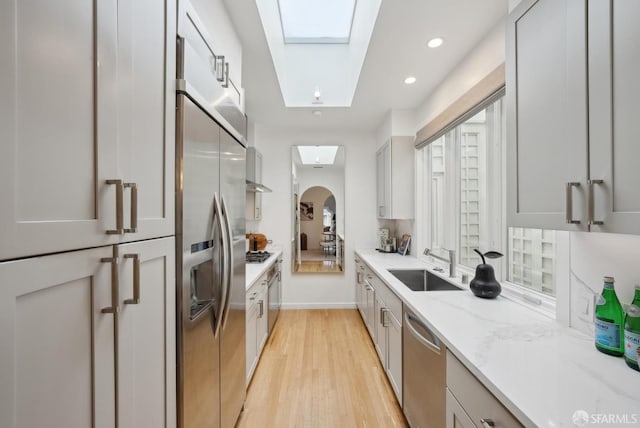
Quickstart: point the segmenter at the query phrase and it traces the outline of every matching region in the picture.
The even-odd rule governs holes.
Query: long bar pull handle
[[[216,61],[217,59],[216,70],[216,77],[217,81],[221,82],[225,81],[224,80],[225,56],[221,55],[216,57]]]
[[[123,186],[125,188],[130,188],[130,198],[130,228],[125,228],[124,233],[137,233],[138,213],[138,198],[137,183],[124,183]]]
[[[486,418],[482,418],[481,420],[482,428],[491,428],[495,427],[495,423],[492,419]]]
[[[227,269],[226,283],[224,285],[226,288],[226,294],[224,304],[222,323],[223,329],[226,325],[230,304],[231,289],[233,277],[232,276],[234,268],[233,236],[229,212],[224,197],[225,196],[221,196],[221,208],[222,218],[225,222],[226,227],[225,230],[227,237],[227,243],[225,247],[227,256],[225,269]]]
[[[261,300],[258,302],[259,306],[259,313],[258,317],[261,318],[263,317],[264,313],[264,302],[265,301]]]
[[[386,310],[382,307],[381,306],[379,313],[380,323],[383,327],[384,325],[384,310]]]
[[[566,186],[566,220],[567,224],[581,224],[580,220],[573,220],[573,187],[580,187],[580,182],[568,182]]]
[[[604,181],[600,179],[594,180],[588,180],[589,191],[588,194],[589,201],[588,202],[588,218],[589,216],[588,225],[602,225],[605,223],[602,221],[595,220],[595,206],[594,185],[600,185],[604,184]]]
[[[118,247],[114,245],[113,248],[113,253],[112,257],[100,258],[101,263],[111,263],[111,306],[101,309],[101,313],[110,313],[115,314],[119,312],[119,280],[118,265],[119,261],[118,254]]]
[[[121,179],[110,179],[105,181],[107,185],[116,185],[116,229],[107,230],[105,234],[112,235],[117,234],[119,235],[123,233],[123,201],[124,185]]]
[[[133,259],[133,298],[124,300],[124,304],[140,304],[140,259],[138,254],[125,254],[124,257],[126,259]]]
[[[222,223],[222,217],[218,194],[214,192],[214,216],[213,220],[215,227],[216,227],[220,237],[220,241],[213,244],[216,245],[220,245],[222,252],[222,276],[221,293],[219,305],[219,310],[213,315],[216,320],[214,330],[214,336],[217,337],[222,323],[222,315],[224,308],[224,303],[226,300],[226,289],[225,285],[227,280],[226,278],[227,272],[226,265],[227,267],[227,255],[225,250],[226,246],[226,241],[225,234]],[[212,263],[216,263],[216,261],[212,259]],[[215,295],[215,290],[213,290],[213,295]]]
[[[440,354],[441,350],[440,343],[439,339],[421,322],[417,319],[409,314],[410,313],[405,313],[405,324],[412,335],[420,342],[427,347],[438,354]],[[429,340],[420,334],[411,323],[415,323],[419,325],[427,332],[432,336],[433,341]]]
[[[220,85],[224,88],[228,88],[229,86],[229,64],[230,63],[226,62],[224,64],[224,81],[222,85]]]

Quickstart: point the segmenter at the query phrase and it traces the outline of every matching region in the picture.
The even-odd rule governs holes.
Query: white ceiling
[[[223,0],[243,45],[243,85],[246,95],[246,111],[250,120],[258,124],[304,129],[361,130],[373,131],[377,129],[390,109],[413,109],[420,105],[447,75],[508,11],[508,0],[383,0],[352,104],[350,108],[322,108],[322,116],[312,115],[313,108],[285,108],[281,93],[255,0]],[[426,42],[436,36],[444,37],[445,42],[439,49],[426,48]],[[418,79],[414,85],[404,85],[403,80],[411,74]]]

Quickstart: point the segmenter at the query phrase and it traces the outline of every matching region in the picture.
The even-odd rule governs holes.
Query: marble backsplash
[[[573,232],[570,237],[570,322],[572,327],[587,334],[594,334],[593,317],[594,297],[601,292],[603,276],[613,276],[615,280],[615,288],[619,299],[625,308],[631,301],[634,293],[634,286],[640,283],[640,236],[629,235],[594,233],[583,233]]]

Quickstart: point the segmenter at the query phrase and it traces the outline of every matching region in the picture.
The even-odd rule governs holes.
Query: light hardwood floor
[[[297,271],[299,273],[307,273],[328,272],[339,273],[343,271],[337,264],[336,260],[326,261],[307,261],[303,260],[298,266]]]
[[[244,410],[236,427],[407,427],[406,422],[380,364],[374,348],[357,310],[282,310],[271,337],[264,350],[248,392]]]

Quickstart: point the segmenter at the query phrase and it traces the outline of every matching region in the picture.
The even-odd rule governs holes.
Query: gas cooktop
[[[246,253],[246,262],[249,263],[261,263],[267,260],[271,255],[272,254],[266,251],[251,251]]]

